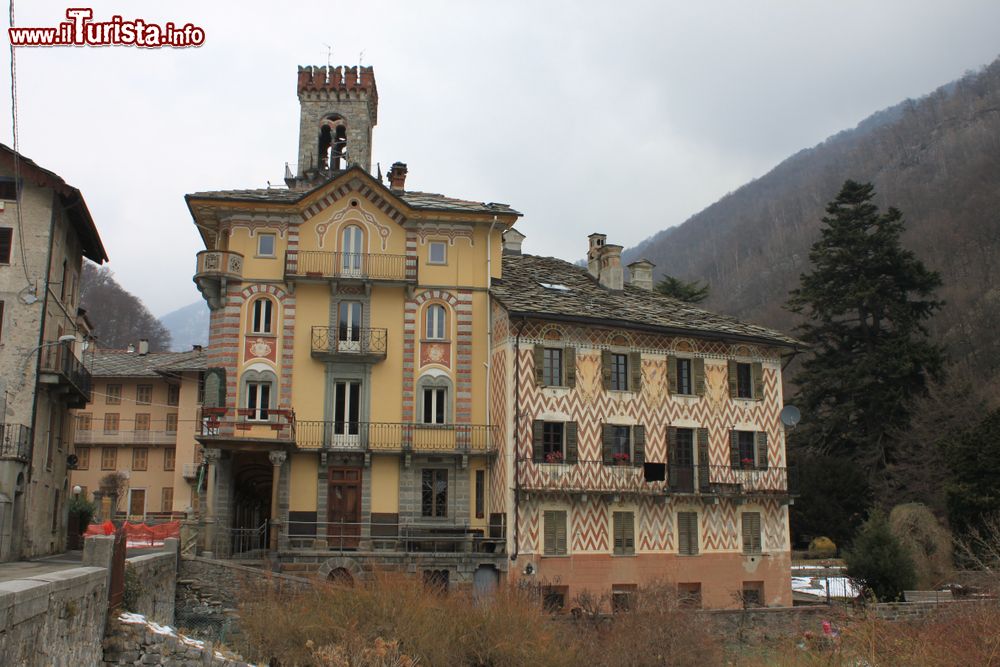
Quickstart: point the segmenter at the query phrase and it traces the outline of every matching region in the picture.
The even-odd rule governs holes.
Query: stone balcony
[[[243,255],[237,252],[218,250],[207,250],[197,253],[197,266],[194,281],[212,310],[222,307],[226,286],[231,281],[238,282],[242,280],[242,274],[244,259]]]

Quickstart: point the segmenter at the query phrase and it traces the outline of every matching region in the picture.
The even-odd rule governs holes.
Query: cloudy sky
[[[296,65],[326,65],[329,45],[333,65],[365,63],[375,66],[380,102],[373,157],[384,169],[396,159],[409,163],[408,188],[512,205],[526,215],[518,227],[528,236],[524,250],[574,260],[584,255],[586,233],[606,231],[610,241],[629,246],[695,213],[787,157],[906,97],[918,97],[1000,56],[1000,1],[865,1],[563,2],[379,2],[215,0],[91,0],[96,20],[113,16],[200,26],[207,36],[204,46],[192,49],[86,48],[21,48],[16,52],[20,151],[83,190],[119,280],[158,316],[199,299],[191,279],[200,242],[182,198],[189,191],[281,185],[284,163],[297,160]],[[15,0],[17,26],[55,26],[74,2]],[[11,144],[9,95],[6,91],[0,141]],[[9,91],[9,55],[5,48],[1,87]]]

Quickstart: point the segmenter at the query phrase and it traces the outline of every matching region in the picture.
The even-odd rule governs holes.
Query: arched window
[[[258,334],[271,334],[273,331],[273,315],[274,305],[271,299],[265,297],[254,300],[251,306],[251,333]]]
[[[342,269],[346,275],[357,274],[361,272],[363,252],[363,232],[361,228],[355,225],[348,225],[342,230],[341,237]]]
[[[446,424],[451,422],[452,412],[451,408],[452,394],[452,385],[450,379],[443,375],[424,375],[418,381],[418,418],[420,423],[427,424]]]
[[[341,159],[347,160],[347,138],[346,123],[343,118],[333,115],[323,120],[320,125],[319,142],[318,149],[320,170],[341,170]]]
[[[429,340],[442,340],[447,338],[447,312],[445,307],[440,304],[430,304],[425,311],[425,338]]]
[[[251,370],[243,373],[241,380],[241,399],[240,404],[243,409],[242,413],[248,421],[270,421],[270,410],[275,408],[277,397],[276,393],[277,377],[272,371],[263,371]]]

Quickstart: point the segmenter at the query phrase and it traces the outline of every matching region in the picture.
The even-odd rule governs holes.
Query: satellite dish
[[[779,415],[781,422],[788,427],[794,428],[801,419],[801,414],[798,408],[792,405],[786,405],[781,411]]]

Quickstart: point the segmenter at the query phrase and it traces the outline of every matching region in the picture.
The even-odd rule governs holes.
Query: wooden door
[[[328,474],[328,499],[327,506],[328,526],[327,533],[329,546],[336,549],[356,549],[359,543],[361,514],[361,468],[330,468]]]
[[[145,512],[145,489],[131,489],[129,499],[129,519],[143,521]]]

